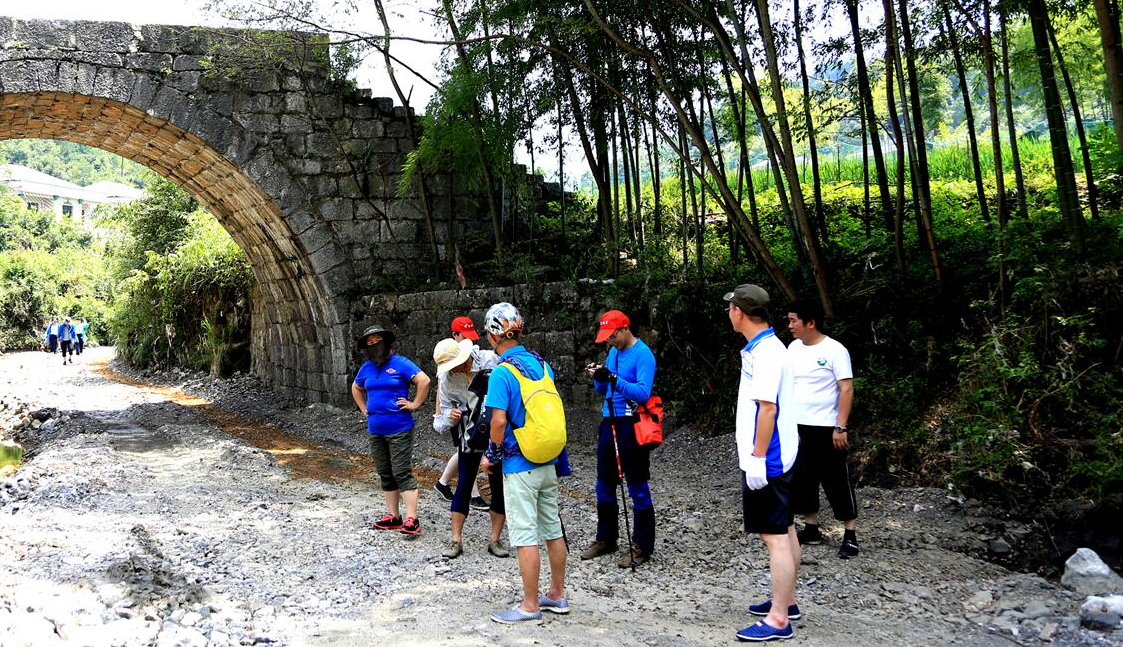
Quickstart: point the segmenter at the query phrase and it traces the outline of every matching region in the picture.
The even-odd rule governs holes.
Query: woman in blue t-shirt
[[[352,385],[352,395],[360,410],[366,416],[371,455],[385,496],[387,513],[373,523],[374,528],[382,530],[398,530],[407,535],[416,535],[421,531],[417,517],[418,501],[418,484],[413,475],[413,413],[426,401],[431,379],[412,361],[393,352],[394,333],[374,324],[357,339],[359,347],[365,351],[368,358],[360,368]],[[417,386],[413,400],[408,398],[410,384]],[[400,514],[400,503],[403,498],[406,506],[405,519]]]

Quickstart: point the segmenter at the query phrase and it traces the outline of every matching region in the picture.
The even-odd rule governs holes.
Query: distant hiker
[[[655,357],[650,348],[631,331],[629,318],[619,310],[611,310],[600,316],[596,343],[607,343],[609,349],[604,366],[590,365],[586,367],[587,374],[593,378],[596,391],[605,398],[598,432],[596,493],[597,507],[597,526],[595,540],[580,556],[585,560],[616,552],[617,546],[620,514],[616,491],[620,484],[619,471],[623,470],[634,513],[634,534],[629,538],[631,555],[625,553],[617,564],[622,568],[628,568],[634,560],[637,565],[648,561],[654,551],[655,537],[655,514],[649,487],[650,473],[650,447],[638,445],[634,428],[637,404],[646,403],[651,396],[656,369]]]
[[[58,338],[61,348],[63,359],[63,364],[73,364],[73,350],[76,339],[75,330],[71,321],[70,317],[65,317],[63,321],[58,327]]]
[[[80,320],[76,320],[74,324],[76,340],[76,354],[81,355],[85,346],[86,332],[89,325],[86,319],[84,318]]]
[[[838,552],[839,558],[855,557],[860,551],[856,536],[857,504],[847,465],[848,423],[853,397],[853,372],[849,353],[843,345],[822,332],[824,313],[820,304],[807,300],[797,300],[788,307],[788,327],[794,338],[788,350],[793,373],[797,423],[800,439],[800,450],[793,485],[793,511],[804,516],[805,526],[797,535],[801,544],[820,544],[823,539],[818,523],[820,482],[836,519],[844,523],[844,537]]]
[[[770,562],[771,600],[750,606],[749,613],[765,618],[737,632],[737,639],[744,641],[767,641],[791,638],[794,633],[789,621],[801,618],[795,599],[796,579],[801,556],[790,499],[792,474],[798,451],[798,433],[794,417],[791,370],[786,349],[769,324],[768,293],[757,285],[745,284],[724,295],[733,329],[743,335],[748,342],[741,352],[741,368],[736,417],[736,439],[742,484],[743,521],[745,533],[759,533],[767,547]]]
[[[459,472],[456,489],[451,504],[451,539],[442,555],[450,560],[463,553],[462,529],[470,510],[469,501],[472,491],[476,489],[476,478],[491,429],[479,425],[489,425],[486,416],[481,416],[491,370],[498,362],[498,356],[492,351],[481,351],[467,338],[457,341],[450,338],[437,343],[432,357],[437,365],[438,387],[437,391],[438,413],[434,418],[434,428],[451,435],[457,447],[457,463]],[[491,489],[490,517],[491,531],[487,552],[497,557],[509,557],[509,546],[502,541],[501,534],[505,519],[501,465],[491,465],[488,471],[488,478]]]
[[[485,403],[491,416],[491,439],[495,446],[489,449],[485,465],[502,456],[503,489],[510,542],[517,550],[523,588],[523,600],[513,608],[493,613],[491,619],[506,624],[541,620],[543,610],[564,615],[570,611],[564,592],[567,551],[559,513],[558,456],[565,445],[565,422],[560,397],[554,384],[554,370],[543,360],[520,344],[524,321],[511,303],[497,303],[487,311],[484,328],[489,342],[501,358],[501,363],[492,371]],[[540,556],[539,541],[545,541],[550,567],[550,585],[546,594],[539,597]]]
[[[397,530],[407,535],[417,535],[420,531],[418,516],[418,484],[413,474],[413,412],[423,404],[428,395],[430,378],[410,360],[393,352],[394,333],[378,325],[372,325],[357,339],[359,348],[365,351],[367,359],[360,368],[352,386],[352,395],[361,412],[367,416],[370,451],[386,502],[387,514],[372,523],[374,528],[382,530]],[[417,388],[413,400],[407,398],[411,383]],[[406,514],[404,521],[400,513],[400,502],[405,499]]]
[[[454,452],[449,459],[441,476],[433,487],[448,501],[453,501],[453,491],[449,484],[458,473],[458,453]],[[479,337],[471,319],[465,316],[461,316],[453,319],[451,323],[451,338],[458,342],[462,340],[478,341]],[[484,510],[489,509],[489,504],[482,496],[475,478],[476,472],[472,472],[472,484],[471,497],[469,504],[472,508]],[[439,434],[443,434],[448,430],[447,426],[439,428],[437,419],[441,414],[441,404],[438,398],[437,408],[434,418],[434,430]],[[473,358],[479,357],[481,353],[495,354],[491,351],[481,351],[478,346],[473,346]],[[472,368],[472,374],[478,373],[481,369],[477,362]]]
[[[59,319],[55,317],[48,322],[45,331],[45,341],[49,350],[52,354],[56,353],[58,349],[58,337]]]

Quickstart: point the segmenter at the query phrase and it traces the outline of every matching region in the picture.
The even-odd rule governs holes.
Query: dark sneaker
[[[372,523],[373,528],[380,530],[398,530],[402,528],[403,524],[401,517],[397,517],[387,514]]]
[[[846,559],[855,557],[859,554],[860,549],[856,541],[848,539],[844,539],[839,549],[838,554],[839,558]]]
[[[420,525],[418,519],[411,517],[407,517],[402,524],[400,528],[400,532],[406,535],[418,535],[421,531]]]
[[[583,560],[595,559],[594,558],[615,553],[617,549],[617,544],[598,540],[593,542],[586,550],[581,553],[580,558]]]
[[[790,624],[786,627],[782,629],[773,627],[762,620],[737,632],[736,636],[740,641],[753,642],[761,642],[777,640],[786,640],[794,637],[794,632]]]
[[[618,562],[619,568],[627,568],[631,567],[633,558],[636,566],[642,565],[650,559],[650,555],[644,551],[636,544],[632,543],[629,551],[622,555]]]
[[[481,496],[480,496],[470,498],[469,504],[472,509],[481,510],[490,510],[490,503]]]
[[[440,493],[443,498],[447,501],[451,502],[453,499],[453,490],[447,485],[437,481],[434,485],[434,489]]]
[[[823,535],[822,535],[818,525],[812,525],[808,524],[801,530],[797,531],[797,539],[801,545],[820,545],[823,541]]]
[[[750,614],[756,616],[765,617],[770,613],[772,605],[771,599],[760,604],[752,605],[748,608]],[[794,604],[788,607],[788,620],[797,621],[802,618],[798,605]]]

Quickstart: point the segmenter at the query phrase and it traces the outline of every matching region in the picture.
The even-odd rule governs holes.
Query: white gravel
[[[112,349],[94,349],[70,367],[44,352],[0,356],[0,431],[31,445],[22,470],[0,481],[0,647],[66,645],[254,645],[710,645],[734,643],[734,631],[752,621],[744,607],[767,597],[767,556],[761,542],[740,532],[740,502],[731,435],[703,440],[685,429],[670,436],[653,458],[653,494],[660,522],[656,558],[635,574],[619,569],[612,558],[583,563],[576,557],[594,532],[592,414],[573,412],[571,446],[576,475],[563,483],[563,513],[574,552],[568,574],[571,615],[547,618],[541,626],[504,627],[488,621],[489,612],[514,603],[520,592],[517,562],[486,554],[486,516],[475,512],[466,523],[464,557],[448,562],[439,557],[448,533],[447,505],[430,490],[422,493],[423,535],[414,540],[369,529],[371,517],[382,512],[380,494],[369,480],[300,479],[277,461],[297,464],[304,449],[274,455],[227,434],[198,406],[169,401],[167,391],[109,381],[86,363],[107,360]],[[1080,628],[1081,597],[1035,575],[1016,573],[982,559],[992,538],[979,531],[982,512],[941,491],[860,489],[862,556],[845,562],[834,557],[842,528],[828,524],[826,545],[808,548],[797,594],[805,619],[796,624],[797,642],[808,645],[894,645],[1123,644],[1120,634]],[[365,444],[359,414],[277,397],[248,377],[216,382],[191,373],[153,375],[176,382],[220,408],[301,434],[338,451],[360,451]],[[452,445],[431,433],[420,411],[418,462],[438,469]],[[41,412],[36,426],[28,415],[47,406],[58,410]]]

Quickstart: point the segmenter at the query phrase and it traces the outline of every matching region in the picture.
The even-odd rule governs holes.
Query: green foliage
[[[116,181],[139,188],[144,188],[144,169],[139,164],[102,150],[74,143],[54,140],[27,139],[0,140],[0,163],[19,164],[76,184],[84,186],[103,180]]]
[[[248,366],[249,294],[253,281],[248,261],[227,233],[209,213],[198,210],[196,201],[164,179],[154,178],[149,196],[119,213],[128,240],[115,251],[115,274],[121,278],[117,286],[116,312],[111,322],[112,337],[120,353],[137,366],[180,364],[211,371],[213,375]]]

